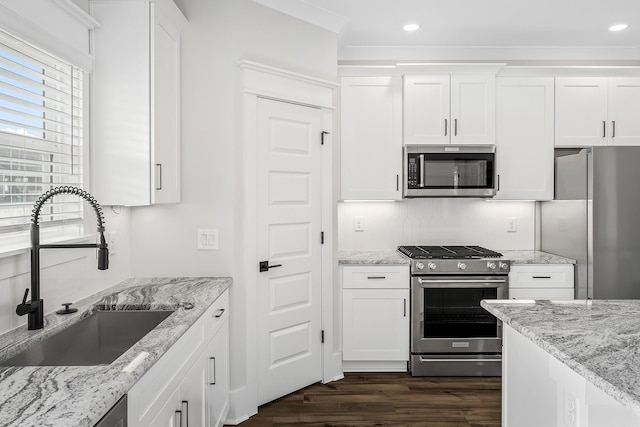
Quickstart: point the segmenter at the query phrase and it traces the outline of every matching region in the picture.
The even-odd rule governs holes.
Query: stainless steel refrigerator
[[[640,147],[618,147],[608,146],[571,150],[557,149],[555,160],[555,200],[540,203],[541,250],[576,259],[576,298],[611,299],[640,299]]]

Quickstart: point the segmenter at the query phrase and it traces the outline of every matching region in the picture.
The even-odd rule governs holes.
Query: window
[[[32,206],[41,194],[54,187],[62,185],[83,186],[83,126],[82,71],[66,62],[0,30],[0,232],[25,228],[25,224],[30,223]],[[41,211],[40,221],[43,225],[66,222],[76,222],[82,218],[83,201],[75,196],[58,195],[47,202]]]

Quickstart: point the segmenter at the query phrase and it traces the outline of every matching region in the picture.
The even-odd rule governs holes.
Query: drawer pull
[[[386,276],[368,276],[367,278],[370,280],[382,279],[386,279]]]
[[[551,279],[551,276],[532,276],[533,279]]]
[[[216,318],[220,318],[224,314],[225,310],[224,308],[220,309],[219,309],[214,316]]]
[[[214,357],[209,357],[210,361],[210,372],[212,377],[209,382],[210,385],[216,385],[216,358]]]

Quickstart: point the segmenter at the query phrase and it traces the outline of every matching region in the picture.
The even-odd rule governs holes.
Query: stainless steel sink
[[[170,315],[174,312],[167,310],[160,311],[150,310],[126,310],[104,311],[99,310],[56,334],[22,351],[15,356],[0,363],[0,366],[83,366],[109,364],[116,359]]]

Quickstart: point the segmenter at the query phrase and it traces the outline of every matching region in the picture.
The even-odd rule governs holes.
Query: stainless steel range
[[[411,259],[411,349],[410,371],[413,376],[501,376],[502,324],[479,305],[482,299],[508,299],[508,276],[511,261],[502,259],[502,254],[477,246],[402,246],[397,249]]]

